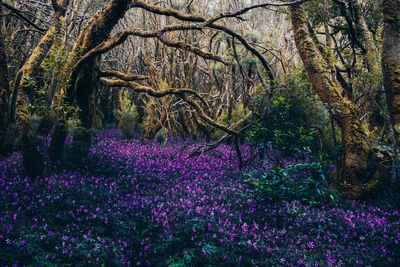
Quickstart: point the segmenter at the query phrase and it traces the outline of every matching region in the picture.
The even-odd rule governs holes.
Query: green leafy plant
[[[261,193],[262,198],[267,198],[273,201],[286,201],[297,200],[303,203],[313,205],[318,205],[332,203],[336,203],[339,196],[335,189],[331,188],[324,170],[324,164],[321,162],[308,162],[304,163],[293,163],[286,166],[280,165],[273,166],[263,173],[256,171],[246,173],[247,178],[246,182],[252,186]]]
[[[124,137],[128,139],[133,138],[136,129],[138,116],[137,109],[134,103],[131,102],[129,98],[125,97],[122,97],[120,103],[119,109],[115,110],[115,112],[114,113],[118,121],[118,126],[122,133]]]
[[[322,105],[313,91],[302,70],[298,69],[288,77],[288,81],[287,86],[279,88],[270,102],[269,108],[262,120],[247,131],[247,141],[258,144],[260,146],[270,143],[279,150],[292,155],[302,151],[311,151],[317,154],[321,151],[321,133],[329,124],[327,115]],[[260,102],[258,98],[254,98],[255,106],[258,103],[265,106],[265,103]]]

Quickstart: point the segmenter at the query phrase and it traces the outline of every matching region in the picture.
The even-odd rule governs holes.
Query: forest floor
[[[0,161],[0,265],[34,265],[55,266],[66,264],[73,266],[205,266],[369,266],[400,266],[400,214],[397,208],[370,202],[341,200],[336,203],[318,204],[305,203],[300,199],[286,199],[278,201],[261,201],[258,193],[245,182],[248,172],[263,172],[271,166],[270,159],[255,163],[244,170],[238,170],[235,152],[230,146],[222,145],[213,151],[197,157],[189,157],[196,145],[190,141],[175,141],[161,147],[155,143],[136,140],[124,141],[117,130],[98,131],[97,143],[92,147],[88,158],[68,163],[48,164],[45,178],[35,182],[23,176],[21,157],[17,152]],[[249,153],[249,147],[241,146],[245,158]],[[289,164],[292,160],[286,159],[282,164]]]

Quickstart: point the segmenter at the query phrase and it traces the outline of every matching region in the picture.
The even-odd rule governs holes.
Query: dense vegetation
[[[90,149],[89,156],[84,163],[69,162],[63,169],[58,165],[47,166],[49,172],[40,184],[33,183],[19,172],[22,163],[20,154],[13,154],[1,163],[1,204],[8,208],[1,211],[0,241],[2,245],[0,260],[5,263],[55,265],[67,263],[74,265],[85,264],[164,266],[217,265],[227,266],[238,265],[354,266],[377,265],[393,266],[399,264],[400,243],[400,212],[372,202],[342,200],[318,177],[311,175],[312,170],[323,176],[321,166],[307,158],[301,161],[291,158],[280,158],[278,163],[271,149],[267,154],[267,160],[250,165],[240,172],[232,146],[222,145],[210,153],[195,157],[189,155],[199,144],[186,141],[170,141],[167,146],[159,147],[156,142],[125,141],[117,130],[106,130],[97,133],[98,142]],[[251,152],[248,146],[241,146],[244,156]],[[254,190],[261,186],[265,191]],[[41,145],[46,146],[46,140]]]
[[[290,1],[230,0],[203,1],[199,0],[0,0],[0,266],[326,266],[400,266],[400,201],[398,172],[400,131],[400,0],[294,0]]]

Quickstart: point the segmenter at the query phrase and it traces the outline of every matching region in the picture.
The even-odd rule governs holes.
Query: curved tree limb
[[[77,63],[73,66],[71,74],[69,79],[71,84],[74,84],[82,67],[88,62],[96,57],[101,55],[121,44],[130,36],[137,36],[147,38],[157,38],[163,43],[168,46],[182,49],[187,50],[199,56],[207,59],[214,60],[218,61],[226,65],[229,65],[224,59],[217,55],[210,52],[203,51],[199,48],[187,43],[180,41],[173,41],[163,36],[162,33],[172,31],[185,30],[200,29],[201,27],[194,25],[172,25],[164,28],[160,30],[152,31],[145,31],[138,29],[128,30],[120,32],[116,34],[112,37],[96,46],[81,57]]]
[[[198,150],[191,153],[191,156],[197,156],[201,154],[205,153],[214,149],[224,142],[231,134],[227,133],[214,143],[206,144],[205,145],[200,147]],[[241,133],[242,132],[250,126],[248,125],[247,125],[242,128],[238,130],[238,129],[240,125],[241,125],[248,119],[253,115],[253,112],[249,112],[246,116],[241,119],[231,126],[230,125],[230,129],[235,130],[237,130]]]
[[[152,13],[167,16],[171,16],[183,21],[203,23],[204,26],[217,30],[222,31],[231,36],[239,40],[241,44],[247,48],[252,54],[258,58],[265,69],[270,80],[270,85],[272,89],[274,86],[274,76],[271,68],[266,60],[259,51],[249,44],[245,38],[241,35],[235,32],[226,26],[216,24],[212,23],[215,22],[215,18],[208,19],[200,15],[195,15],[183,13],[175,9],[169,8],[163,8],[156,5],[147,3],[142,0],[133,0],[132,7],[138,7],[146,10]],[[305,1],[296,1],[294,2],[285,3],[288,5],[292,5],[304,2]],[[251,9],[247,9],[243,14]]]
[[[300,4],[305,2],[308,0],[293,0],[295,1],[287,2],[279,2],[263,3],[247,7],[240,10],[234,12],[230,12],[218,15],[209,20],[210,25],[211,24],[221,19],[226,18],[230,18],[237,17],[246,13],[251,10],[270,6],[276,7],[291,6],[289,5]]]
[[[185,94],[189,94],[194,96],[199,100],[206,106],[208,107],[207,103],[199,93],[193,90],[184,88],[179,89],[173,88],[161,91],[154,90],[154,89],[148,86],[143,85],[129,81],[114,79],[100,78],[100,82],[107,85],[114,87],[127,87],[132,89],[140,93],[146,93],[154,97],[162,97],[168,95],[175,94],[173,95]]]
[[[0,5],[4,6],[6,8],[16,15],[19,18],[24,21],[29,25],[33,27],[38,30],[38,31],[42,33],[46,32],[46,29],[42,28],[41,27],[37,25],[21,13],[23,12],[19,10],[8,4],[3,1],[0,1]]]
[[[187,96],[189,95],[193,95],[202,102],[206,104],[205,100],[196,92],[190,89],[181,88],[183,89],[170,88],[162,91],[153,90],[153,88],[135,83],[114,79],[100,78],[100,81],[104,84],[115,87],[126,87],[131,89],[139,93],[145,93],[151,96],[159,98],[169,95],[175,95],[179,97],[188,104],[194,109],[195,109],[201,119],[209,124],[230,134],[236,135],[240,135],[239,133],[217,122],[208,116],[204,110],[197,102]]]
[[[105,77],[103,78],[111,77],[115,77],[122,80],[127,81],[140,81],[147,80],[150,78],[149,76],[141,75],[126,74],[122,72],[114,70],[99,70],[99,73],[100,77]]]
[[[175,41],[168,39],[161,35],[157,37],[162,43],[168,46],[178,48],[189,51],[203,58],[217,61],[222,63],[225,65],[229,65],[229,63],[219,56],[210,52],[206,52],[197,47],[187,43],[180,41]]]

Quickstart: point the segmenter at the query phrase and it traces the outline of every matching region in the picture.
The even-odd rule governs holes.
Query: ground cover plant
[[[274,154],[267,156],[264,161],[255,163],[243,170],[238,169],[236,155],[231,146],[223,145],[211,152],[197,157],[190,157],[190,151],[195,149],[197,144],[177,140],[162,147],[153,142],[144,143],[137,139],[126,140],[117,129],[97,132],[97,143],[91,147],[89,155],[84,163],[54,163],[41,183],[35,184],[21,172],[21,154],[15,153],[3,159],[0,165],[1,178],[0,183],[0,261],[7,266],[20,266],[33,265],[52,266],[65,264],[87,266],[93,265],[116,266],[191,266],[207,265],[230,266],[392,266],[399,264],[400,243],[400,214],[398,209],[370,202],[345,200],[329,201],[331,192],[327,198],[309,199],[303,194],[293,194],[284,182],[280,188],[270,179],[271,189],[282,198],[276,198],[270,194],[264,195],[269,201],[260,199],[260,193],[252,183],[271,175],[278,179],[283,179],[270,173],[282,171],[273,165]],[[311,179],[311,172],[298,167],[298,160],[288,159],[280,163],[290,169],[284,176],[294,173],[297,182],[289,181],[293,191],[297,191]],[[306,188],[309,195],[314,193],[312,188]],[[242,146],[245,155],[248,147]]]

